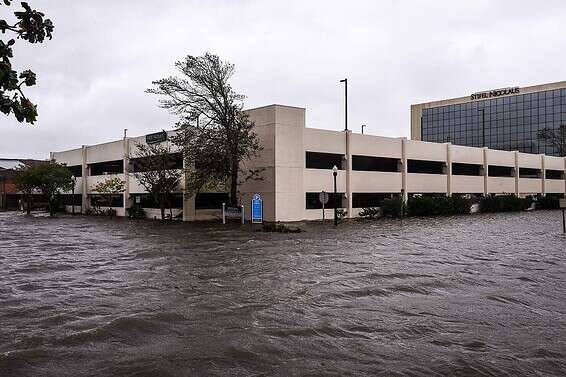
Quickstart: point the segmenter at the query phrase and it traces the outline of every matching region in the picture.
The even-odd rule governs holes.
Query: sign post
[[[322,205],[322,220],[324,224],[325,218],[325,204],[328,203],[329,199],[329,194],[324,191],[322,191],[319,195],[319,201]]]
[[[560,199],[560,207],[562,211],[562,217],[563,233],[566,233],[566,213],[565,215],[566,207],[566,198],[564,199]]]
[[[255,193],[252,198],[251,203],[251,220],[252,224],[259,224],[263,223],[263,201],[261,198],[260,194],[256,193]]]

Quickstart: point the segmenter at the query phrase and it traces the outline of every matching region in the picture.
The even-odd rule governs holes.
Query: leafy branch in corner
[[[44,14],[33,9],[26,2],[22,2],[23,11],[18,11],[14,12],[16,20],[12,25],[6,20],[0,18],[0,32],[4,35],[8,32],[14,33],[16,39],[0,40],[0,111],[7,115],[13,114],[19,122],[27,122],[33,124],[37,117],[37,106],[30,101],[23,92],[23,86],[32,86],[36,84],[36,77],[35,73],[28,69],[19,73],[13,69],[11,59],[13,56],[13,47],[18,39],[22,39],[32,43],[42,43],[46,38],[51,39],[54,28],[53,24],[50,19],[46,19]],[[11,6],[11,0],[3,0],[0,6]]]

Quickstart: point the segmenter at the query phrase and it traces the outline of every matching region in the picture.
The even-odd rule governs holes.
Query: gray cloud
[[[563,24],[566,8],[564,1],[529,2],[525,1],[356,1],[352,2],[308,1],[77,1],[32,0],[32,6],[44,11],[55,23],[54,39],[42,45],[29,46],[17,42],[15,64],[19,69],[32,68],[38,75],[38,85],[27,92],[39,105],[39,120],[35,126],[23,125],[1,114],[0,157],[25,157],[46,158],[49,152],[120,138],[125,127],[131,136],[171,127],[176,119],[157,107],[157,98],[143,93],[152,81],[173,73],[173,63],[188,54],[198,55],[210,51],[236,64],[235,88],[247,96],[247,108],[276,103],[307,107],[307,126],[341,130],[343,122],[343,90],[338,81],[345,76],[349,78],[350,124],[355,131],[364,122],[369,133],[391,136],[409,136],[409,104],[466,95],[479,90],[507,86],[523,86],[565,79]]]

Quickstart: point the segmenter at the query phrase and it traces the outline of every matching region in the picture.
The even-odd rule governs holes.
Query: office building
[[[411,139],[441,143],[448,142],[457,145],[488,148],[511,151],[558,156],[560,151],[550,143],[538,137],[538,132],[543,129],[557,130],[561,127],[566,127],[566,81],[525,87],[515,87],[491,90],[471,94],[468,96],[413,105],[411,107]]]

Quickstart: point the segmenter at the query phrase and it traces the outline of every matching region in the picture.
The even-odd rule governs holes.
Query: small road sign
[[[324,224],[325,218],[325,204],[327,204],[329,200],[329,195],[327,192],[323,191],[319,194],[319,201],[322,205],[322,220]]]

